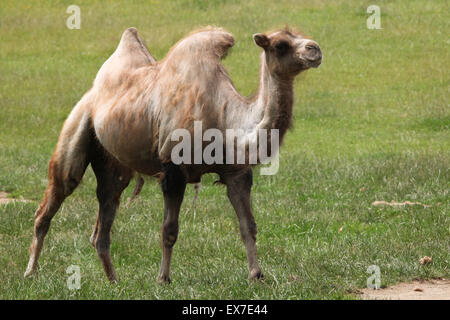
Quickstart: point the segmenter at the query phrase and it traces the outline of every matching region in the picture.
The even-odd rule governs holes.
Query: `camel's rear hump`
[[[134,28],[129,28],[124,31],[119,44],[115,51],[102,66],[98,72],[94,82],[94,88],[98,89],[102,88],[112,92],[134,71],[139,68],[153,64],[156,62],[155,58],[152,56],[142,40],[139,36],[137,30]]]

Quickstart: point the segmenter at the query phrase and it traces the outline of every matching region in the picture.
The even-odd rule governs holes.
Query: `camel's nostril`
[[[313,42],[309,42],[309,43],[305,45],[305,48],[309,51],[320,51],[320,49],[318,45],[319,44],[317,44]]]
[[[319,60],[320,59],[322,58],[322,54],[319,48],[317,55]]]
[[[321,61],[322,58],[322,54],[320,48],[317,43],[313,42],[308,42],[304,47],[305,51],[304,52],[304,57],[308,60],[312,62],[317,62]]]

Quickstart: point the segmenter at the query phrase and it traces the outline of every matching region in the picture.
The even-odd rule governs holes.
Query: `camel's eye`
[[[289,49],[290,48],[290,44],[286,41],[282,40],[275,44],[275,48],[277,52],[278,55],[282,55],[286,53]]]

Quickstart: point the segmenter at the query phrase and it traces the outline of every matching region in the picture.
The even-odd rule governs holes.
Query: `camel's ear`
[[[268,47],[270,42],[267,36],[261,33],[258,33],[253,35],[254,42],[259,46],[264,49]]]

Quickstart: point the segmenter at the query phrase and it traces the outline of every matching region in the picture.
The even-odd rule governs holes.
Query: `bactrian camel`
[[[217,173],[221,183],[226,185],[228,197],[238,216],[241,236],[246,248],[250,279],[260,279],[263,275],[257,261],[256,238],[257,229],[251,208],[250,195],[252,184],[252,164],[174,164],[171,160],[171,151],[175,143],[170,138],[174,129],[181,128],[192,129],[194,121],[201,121],[203,130],[214,127],[221,131],[243,128],[247,135],[258,129],[278,129],[281,141],[292,121],[294,79],[300,72],[320,65],[322,57],[318,44],[289,29],[265,34],[258,33],[253,36],[254,42],[263,49],[260,58],[260,80],[257,95],[251,99],[244,98],[235,89],[220,61],[234,43],[233,36],[222,29],[209,27],[192,33],[174,45],[163,60],[156,62],[133,27],[125,31],[116,50],[99,70],[92,87],[76,105],[64,123],[56,148],[50,160],[48,172],[48,185],[41,203],[35,214],[34,234],[30,249],[30,257],[25,277],[37,271],[38,260],[51,220],[63,202],[80,183],[87,166],[91,164],[97,180],[98,215],[90,241],[97,252],[109,281],[116,281],[117,277],[110,257],[110,232],[121,195],[136,172],[140,175],[159,177],[164,199],[164,217],[162,229],[162,260],[158,278],[161,283],[170,282],[169,272],[172,250],[178,235],[178,217],[187,183],[198,183],[204,173]]]

